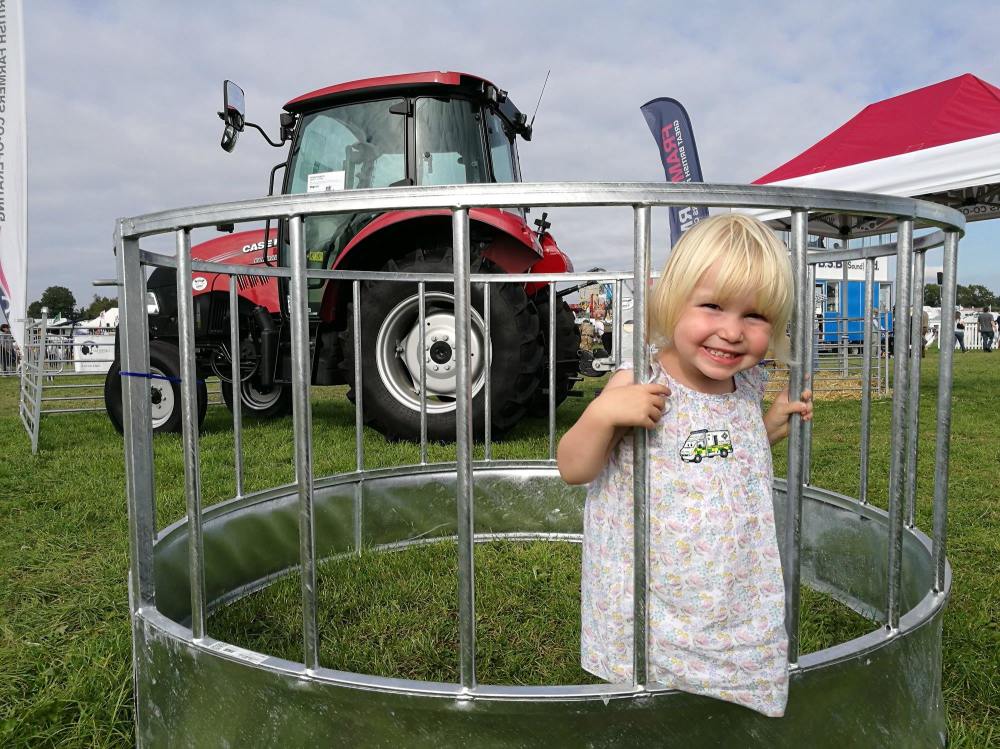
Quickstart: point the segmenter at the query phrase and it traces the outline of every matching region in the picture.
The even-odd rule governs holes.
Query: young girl
[[[786,361],[790,342],[784,332],[790,316],[793,288],[787,250],[764,224],[740,214],[712,217],[689,230],[675,248],[649,299],[650,337],[658,346],[648,384],[634,384],[633,371],[620,369],[559,443],[557,461],[561,476],[570,484],[590,483],[585,508],[582,580],[582,668],[612,683],[632,680],[633,486],[631,427],[650,429],[648,662],[650,682],[734,702],[771,716],[782,716],[787,698],[787,639],[784,627],[784,590],[773,515],[771,445],[788,435],[788,420],[793,413],[812,419],[811,392],[803,391],[801,401],[789,403],[786,390],[762,417],[760,404],[767,378],[759,364],[769,349]]]

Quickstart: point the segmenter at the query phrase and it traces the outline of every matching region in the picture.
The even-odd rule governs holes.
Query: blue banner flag
[[[703,180],[690,120],[683,106],[676,100],[664,97],[649,101],[640,108],[658,146],[667,182],[702,182]],[[675,245],[682,233],[698,222],[708,217],[708,210],[704,207],[676,207],[670,207],[670,222],[671,246]]]

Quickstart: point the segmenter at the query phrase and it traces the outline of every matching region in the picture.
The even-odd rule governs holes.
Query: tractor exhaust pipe
[[[256,306],[253,311],[253,317],[260,330],[260,365],[258,375],[259,385],[263,388],[269,389],[274,383],[274,374],[277,354],[278,332],[268,311],[263,306]]]

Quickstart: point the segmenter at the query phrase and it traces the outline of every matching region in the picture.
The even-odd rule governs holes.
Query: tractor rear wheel
[[[555,352],[556,368],[555,387],[555,405],[560,405],[567,397],[579,378],[580,371],[578,354],[580,347],[581,335],[572,310],[565,301],[558,299],[556,303],[555,338],[556,343]],[[547,412],[549,392],[549,351],[548,340],[550,319],[549,288],[543,288],[534,298],[544,342],[543,362],[539,372],[540,385],[532,404],[532,409],[536,414]]]
[[[419,299],[416,283],[368,281],[361,284],[360,313],[361,339],[359,343],[362,378],[362,406],[364,421],[390,439],[420,440],[420,369],[426,365],[427,436],[430,441],[443,442],[455,440],[456,363],[454,298],[452,284],[427,283],[425,295],[425,348],[420,351]],[[492,342],[491,409],[492,437],[500,437],[520,421],[538,386],[542,350],[537,313],[520,284],[493,284],[490,288],[490,337]],[[475,436],[480,437],[484,431],[487,339],[484,318],[484,286],[473,284],[471,290],[470,362],[473,400],[472,417]],[[426,240],[426,246],[384,264],[382,272],[452,273],[452,249],[449,241],[439,238]],[[354,386],[355,346],[352,321],[354,304],[360,303],[352,299],[348,311],[346,328],[341,335],[343,356],[342,369],[346,382],[353,383],[348,398],[357,402]],[[472,273],[502,273],[498,268],[478,255],[471,258]]]
[[[175,345],[166,341],[154,340],[149,343],[149,388],[153,433],[182,432],[182,419],[179,351]],[[120,371],[120,361],[117,356],[106,376],[104,391],[105,407],[110,420],[118,432],[123,432],[122,377]],[[199,430],[207,410],[207,387],[201,380],[197,386],[198,424]]]

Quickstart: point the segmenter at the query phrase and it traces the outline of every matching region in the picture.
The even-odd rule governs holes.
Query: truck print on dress
[[[732,453],[733,447],[729,429],[717,430],[700,429],[692,431],[680,450],[680,457],[685,462],[700,463],[704,457],[718,457],[726,458]]]

